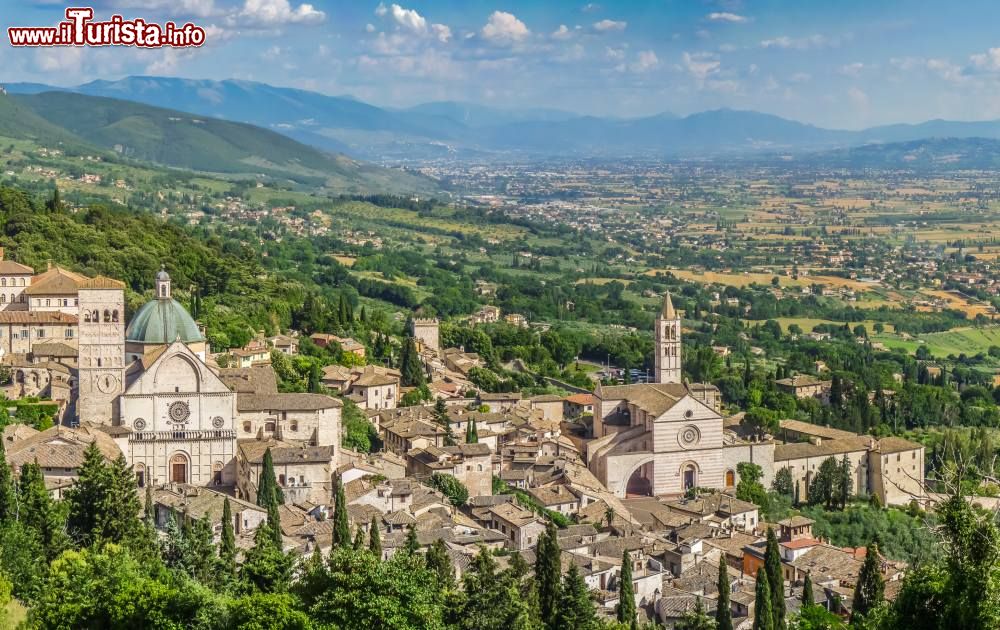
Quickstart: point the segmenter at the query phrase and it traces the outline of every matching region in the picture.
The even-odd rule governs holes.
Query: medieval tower
[[[681,319],[675,310],[669,292],[665,296],[661,311],[655,320],[655,370],[654,375],[656,383],[682,383],[682,356]]]
[[[79,382],[78,415],[81,421],[103,424],[112,424],[117,418],[117,399],[124,390],[125,331],[124,286],[121,282],[103,277],[98,277],[85,281],[79,288]]]

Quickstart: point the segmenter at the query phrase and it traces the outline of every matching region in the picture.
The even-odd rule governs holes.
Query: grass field
[[[770,273],[745,272],[741,273],[724,273],[708,271],[696,271],[680,269],[667,269],[668,272],[681,279],[706,284],[720,284],[729,286],[742,287],[755,283],[762,285],[770,285],[773,278],[777,275],[781,287],[801,287],[816,284],[850,288],[856,291],[869,291],[873,289],[872,285],[854,280],[831,276],[812,275],[796,278]],[[646,275],[654,275],[660,270],[650,270]]]
[[[27,614],[26,608],[20,604],[17,600],[13,600],[6,608],[0,610],[0,630],[13,630],[19,626],[26,618]]]
[[[944,332],[919,335],[913,340],[902,339],[894,335],[878,335],[873,338],[883,343],[890,348],[902,348],[913,353],[919,346],[925,346],[936,357],[946,357],[953,354],[958,355],[964,353],[971,356],[981,352],[986,353],[991,345],[1000,346],[1000,327],[970,328],[959,328]]]
[[[783,331],[787,332],[790,325],[796,324],[805,332],[811,332],[815,326],[822,324],[830,324],[842,326],[844,322],[838,322],[829,320],[814,318],[779,318],[776,320],[781,326]],[[863,324],[870,335],[874,335],[874,331],[873,327],[875,322],[871,320],[855,322],[848,323],[852,329],[859,324]],[[894,327],[890,324],[883,324],[886,332],[894,332]],[[763,323],[763,320],[747,320],[749,324]]]

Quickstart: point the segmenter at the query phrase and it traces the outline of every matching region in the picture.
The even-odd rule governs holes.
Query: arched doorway
[[[736,485],[735,476],[735,472],[732,470],[727,470],[725,474],[725,488],[731,488]]]
[[[626,485],[626,497],[649,496],[653,496],[653,487],[652,483],[653,475],[653,462],[647,462],[637,467],[632,473],[628,479]]]
[[[694,488],[698,487],[698,473],[697,464],[690,462],[683,465],[681,469],[682,489],[685,492]]]
[[[136,477],[136,483],[139,488],[144,488],[146,484],[146,473],[144,464],[140,463],[135,466],[134,470]]]
[[[171,483],[188,483],[188,477],[189,469],[187,456],[182,453],[177,453],[172,455],[169,461],[169,471]]]

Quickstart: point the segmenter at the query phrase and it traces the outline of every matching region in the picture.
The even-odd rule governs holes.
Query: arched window
[[[0,304],[2,304],[6,303],[6,295],[2,294],[0,294]]]
[[[735,486],[735,472],[732,470],[727,470],[725,474],[725,485],[727,488],[731,488]]]
[[[18,286],[24,286],[25,284],[25,282],[24,278],[20,278],[18,284]]]
[[[221,485],[223,481],[222,477],[223,463],[218,461],[213,464],[213,485]]]
[[[274,432],[275,430],[275,424],[272,420],[271,422],[266,422],[265,425],[265,432]]]
[[[98,310],[94,310],[92,316],[92,321],[96,323],[100,321],[100,314]]]
[[[105,309],[104,314],[104,322],[107,323],[111,321],[111,317],[110,312],[109,310]]]
[[[7,279],[5,278],[0,278],[0,286],[5,287],[7,286]]]
[[[19,302],[24,303],[25,301],[25,295],[22,293],[19,297]]]
[[[84,321],[85,323],[89,323],[91,321],[91,317],[89,311],[85,311],[84,314]]]
[[[118,323],[119,319],[119,312],[116,308],[112,313],[112,322]]]
[[[135,467],[136,482],[138,487],[142,488],[145,487],[146,481],[145,467],[143,463],[138,463]]]

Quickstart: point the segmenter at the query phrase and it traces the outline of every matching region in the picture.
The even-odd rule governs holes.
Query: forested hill
[[[176,298],[190,308],[195,291],[201,296],[200,316],[203,322],[219,330],[233,329],[243,338],[247,331],[266,328],[269,322],[288,326],[291,310],[302,305],[305,286],[288,278],[277,279],[263,271],[259,253],[233,239],[217,236],[204,231],[164,222],[155,215],[99,206],[73,213],[50,202],[43,204],[16,188],[0,187],[0,242],[6,249],[7,256],[42,271],[49,261],[89,275],[101,274],[120,279],[128,285],[128,314],[132,312],[148,298],[156,271],[164,264],[173,278]]]
[[[321,151],[274,132],[251,125],[231,122],[121,100],[61,92],[47,92],[34,95],[0,96],[0,136],[33,140],[43,146],[90,145],[134,159],[171,167],[231,176],[268,177],[349,193],[372,192],[428,193],[438,188],[432,180],[398,170],[390,170]]]

